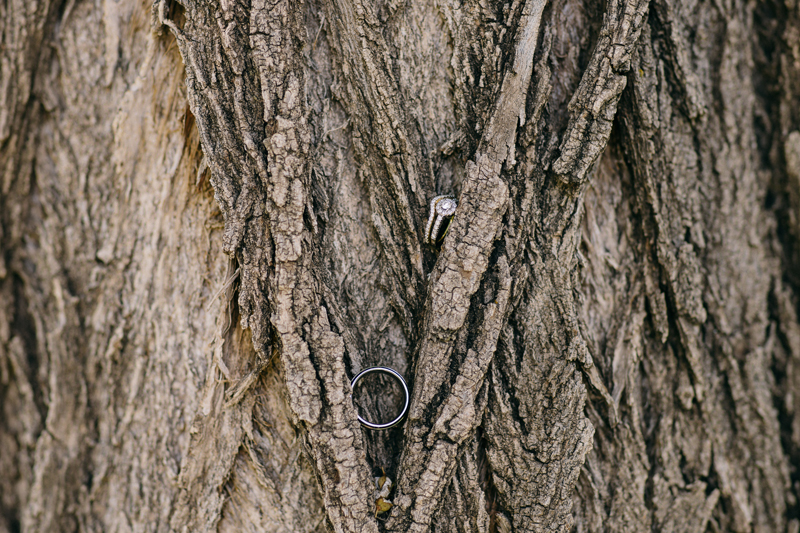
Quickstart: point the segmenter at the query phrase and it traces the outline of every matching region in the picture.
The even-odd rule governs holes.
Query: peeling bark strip
[[[569,105],[570,119],[561,147],[561,156],[553,163],[553,170],[565,182],[579,186],[587,179],[589,170],[602,152],[608,142],[619,99],[626,84],[625,76],[630,70],[633,45],[637,42],[650,2],[642,0],[610,0],[600,35],[590,62],[580,84]]]

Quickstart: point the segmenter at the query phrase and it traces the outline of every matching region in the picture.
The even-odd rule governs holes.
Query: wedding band
[[[396,370],[386,367],[373,367],[364,370],[355,376],[351,382],[351,389],[355,390],[356,385],[361,378],[370,373],[382,373],[387,374],[396,379],[402,387],[404,395],[404,405],[399,415],[393,420],[384,424],[378,424],[372,423],[363,418],[357,413],[358,420],[363,426],[372,430],[382,430],[391,428],[399,424],[407,413],[410,401],[410,397],[407,385],[402,376]]]

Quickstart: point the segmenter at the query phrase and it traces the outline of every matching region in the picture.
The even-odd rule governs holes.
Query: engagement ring
[[[438,244],[443,240],[447,233],[454,213],[457,207],[457,203],[455,197],[451,195],[443,195],[433,198],[430,204],[430,212],[428,221],[426,227],[424,241],[431,244]],[[445,219],[449,219],[443,229],[442,227]]]

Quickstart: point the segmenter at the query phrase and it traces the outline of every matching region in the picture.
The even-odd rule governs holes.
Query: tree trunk
[[[795,0],[553,0],[398,2],[352,0],[262,1],[6,0],[0,7],[0,532],[144,531],[397,532],[657,531],[800,532],[800,4]],[[367,432],[356,418],[391,419],[400,398],[385,382],[371,381],[351,396],[350,378],[371,366],[391,366],[405,376],[413,393],[406,422],[389,431]],[[436,194],[455,194],[459,206],[441,246],[423,243],[430,201]],[[394,482],[378,505],[375,477]]]

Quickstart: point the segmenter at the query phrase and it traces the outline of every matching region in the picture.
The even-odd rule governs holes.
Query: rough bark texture
[[[796,0],[552,0],[399,2],[358,0],[253,1],[7,0],[0,10],[0,531],[544,532],[565,531],[799,532],[800,524],[800,7]],[[357,409],[371,419],[391,418],[398,397],[381,382],[370,382],[351,400],[350,380],[362,368],[390,365],[406,376],[413,393],[406,423],[387,432],[366,432],[357,424]],[[429,200],[438,194],[456,194],[459,206],[442,246],[422,245]],[[392,509],[378,514],[374,476],[390,477]]]

